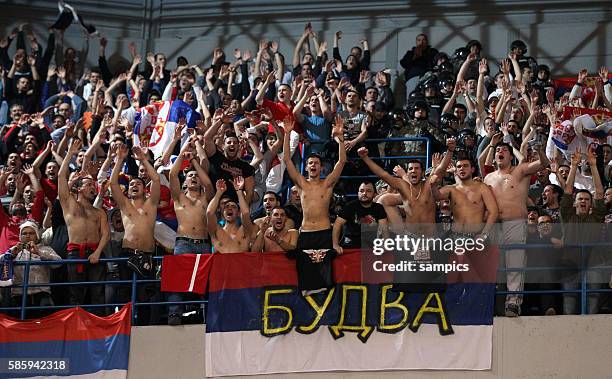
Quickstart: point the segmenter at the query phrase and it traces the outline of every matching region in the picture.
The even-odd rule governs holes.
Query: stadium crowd
[[[197,64],[182,56],[170,63],[162,51],[139,56],[136,44],[130,43],[131,67],[109,67],[105,38],[87,40],[89,44],[99,44],[99,65],[90,68],[75,49],[62,47],[60,31],[50,28],[45,47],[25,24],[0,40],[1,105],[0,110],[0,193],[9,205],[0,211],[0,246],[3,280],[2,305],[21,305],[23,267],[10,262],[24,260],[89,259],[88,264],[30,266],[29,283],[129,280],[134,270],[142,279],[159,276],[159,265],[151,257],[165,254],[285,251],[296,260],[301,289],[310,294],[330,285],[330,273],[320,269],[345,249],[360,247],[360,224],[416,225],[418,233],[432,233],[431,223],[449,224],[450,233],[488,238],[494,226],[499,226],[502,243],[545,243],[560,248],[550,260],[572,272],[563,279],[554,271],[529,288],[540,289],[579,289],[578,264],[562,246],[582,241],[610,241],[610,236],[593,226],[612,222],[612,151],[609,134],[571,153],[550,145],[549,130],[556,124],[572,123],[580,114],[566,111],[569,107],[612,112],[612,85],[606,67],[581,70],[573,88],[556,87],[550,69],[527,54],[527,45],[518,39],[509,46],[507,58],[495,63],[484,57],[485,48],[475,39],[449,53],[437,51],[422,33],[400,61],[406,96],[393,94],[391,70],[371,71],[368,40],[353,47],[341,46],[342,32],[336,32],[330,50],[308,23],[293,51],[275,41],[262,40],[254,51],[215,47],[211,63]],[[28,288],[27,305],[104,304],[130,301],[128,285],[79,285]],[[527,296],[511,294],[502,298],[499,315],[578,313],[577,294]],[[166,129],[166,146],[155,154],[149,143],[152,133],[162,133],[164,124],[154,120],[172,100],[181,107],[174,130]],[[540,254],[517,249],[504,252],[504,267],[519,268],[536,264],[543,254],[557,251],[548,247]],[[179,301],[188,297],[180,293],[162,294],[157,284],[139,285],[138,301]],[[161,307],[143,307],[142,323],[166,322]],[[522,291],[526,280],[523,272],[507,272],[507,290]],[[185,308],[171,304],[166,321],[173,326],[181,323]],[[598,313],[604,295],[589,294],[589,313]],[[599,271],[590,286],[608,286],[609,274]],[[99,263],[102,257],[128,257],[127,263]],[[92,312],[107,313],[112,309],[96,308]],[[145,127],[146,117],[152,115],[153,122]],[[32,317],[43,311],[27,312]]]

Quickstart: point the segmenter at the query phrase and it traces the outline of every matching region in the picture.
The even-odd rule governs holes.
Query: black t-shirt
[[[217,151],[215,154],[209,157],[210,167],[209,175],[213,184],[213,186],[218,179],[225,179],[227,186],[226,194],[233,198],[237,197],[232,183],[234,178],[238,176],[244,177],[245,179],[254,175],[254,168],[248,163],[242,159],[230,160],[226,158],[223,154]]]
[[[376,203],[372,203],[370,207],[365,207],[357,200],[347,203],[338,216],[346,220],[344,227],[343,239],[340,244],[344,247],[360,247],[361,227],[362,224],[374,224],[379,222],[379,220],[387,218],[384,208],[381,204]]]

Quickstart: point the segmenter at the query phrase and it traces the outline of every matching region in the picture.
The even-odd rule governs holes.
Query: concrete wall
[[[404,378],[408,377],[485,379],[494,378],[602,378],[611,376],[610,345],[612,338],[612,315],[575,316],[495,318],[493,340],[493,366],[491,371],[408,371],[355,373],[351,372],[273,375],[284,378]],[[171,327],[165,326],[137,327],[132,328],[130,359],[128,375],[130,379],[159,379],[176,378],[187,379],[204,378],[204,325]]]

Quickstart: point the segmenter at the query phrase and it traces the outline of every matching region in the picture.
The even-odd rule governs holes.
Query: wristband
[[[577,82],[576,85],[580,87],[584,86],[583,85],[582,83]]]

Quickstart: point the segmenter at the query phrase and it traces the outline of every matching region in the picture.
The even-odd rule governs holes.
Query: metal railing
[[[559,250],[567,248],[572,249],[580,249],[579,259],[580,263],[579,267],[555,266],[528,267],[518,268],[499,268],[497,273],[514,272],[521,272],[526,273],[532,271],[573,271],[579,273],[580,277],[580,288],[576,289],[546,290],[496,291],[496,295],[534,295],[557,294],[569,294],[571,293],[580,294],[580,314],[587,314],[588,300],[588,294],[593,293],[603,293],[612,292],[612,288],[589,288],[588,283],[587,275],[589,271],[612,271],[612,265],[600,265],[588,267],[587,256],[585,249],[601,247],[608,247],[612,248],[612,241],[608,242],[593,242],[586,244],[564,244]],[[508,244],[499,246],[500,250],[527,249],[555,249],[555,245],[549,244]]]
[[[131,272],[131,279],[127,280],[113,280],[91,281],[40,283],[33,284],[29,283],[30,266],[35,265],[47,265],[90,264],[88,259],[64,259],[60,260],[31,261],[33,260],[13,261],[13,265],[19,265],[24,266],[23,277],[23,282],[17,286],[22,288],[21,303],[20,307],[0,307],[0,312],[11,311],[19,311],[20,319],[26,320],[27,310],[41,310],[62,309],[71,308],[77,306],[84,308],[120,307],[126,304],[124,303],[82,304],[74,305],[37,306],[27,305],[28,293],[28,288],[66,286],[94,286],[98,285],[102,286],[107,285],[113,286],[130,284],[130,301],[133,307],[132,318],[132,325],[136,322],[138,313],[137,311],[138,307],[149,306],[200,304],[207,303],[207,300],[171,301],[163,301],[139,302],[137,296],[139,284],[152,283],[160,283],[162,279],[140,279],[135,272]],[[97,264],[104,264],[108,262],[127,262],[127,257],[119,258],[101,258]],[[164,258],[159,256],[157,257],[152,257],[154,261],[160,261]]]
[[[33,284],[29,283],[30,266],[38,265],[90,264],[88,259],[63,259],[65,260],[37,261],[14,261],[14,265],[24,265],[23,283],[16,285],[22,288],[21,305],[16,307],[0,307],[0,312],[11,311],[18,311],[22,320],[26,318],[28,310],[45,310],[70,308],[77,305],[27,306],[28,288],[62,286],[131,285],[131,293],[130,300],[133,305],[132,322],[134,325],[138,316],[138,308],[149,306],[159,306],[197,304],[206,304],[207,300],[139,302],[137,296],[139,284],[154,283],[160,283],[161,279],[139,279],[136,273],[131,273],[131,280],[109,280],[85,282],[73,282],[39,283]],[[521,294],[521,295],[566,294],[572,293],[581,295],[580,311],[582,315],[587,313],[587,298],[590,293],[603,293],[612,292],[611,288],[588,288],[587,272],[593,270],[605,270],[612,271],[612,265],[603,265],[591,267],[587,267],[587,256],[585,249],[593,247],[612,247],[612,242],[605,242],[601,243],[592,243],[580,245],[567,245],[563,247],[580,249],[580,265],[577,269],[580,274],[580,289],[503,291],[496,291],[496,295]],[[539,271],[548,270],[556,271],[569,269],[567,267],[557,266],[543,267],[500,268],[497,273]],[[518,249],[551,248],[553,245],[533,244],[499,245],[500,250]],[[117,307],[122,306],[126,303],[106,303],[102,304],[79,304],[78,306],[85,308],[110,307]],[[102,264],[106,262],[126,262],[128,258],[102,258],[98,264]],[[158,261],[163,257],[153,257]]]

